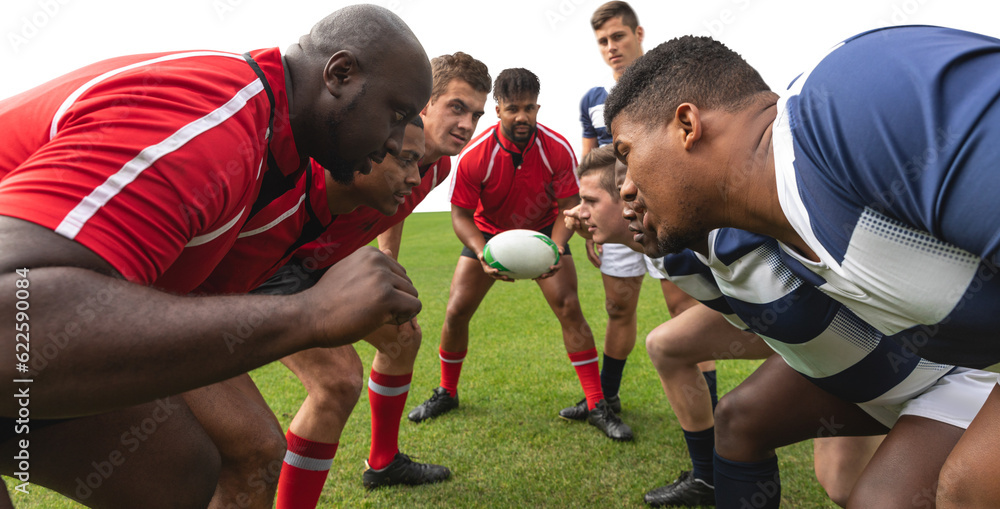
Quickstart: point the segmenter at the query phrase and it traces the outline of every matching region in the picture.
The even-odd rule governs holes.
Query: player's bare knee
[[[683,345],[683,339],[672,331],[656,328],[647,335],[646,340],[646,348],[652,361],[658,368],[665,369],[675,367],[688,366],[694,364],[695,362],[687,358],[686,351]]]
[[[736,390],[720,398],[714,412],[716,436],[716,449],[720,455],[728,459],[741,460],[738,456],[746,454],[751,450],[755,451],[758,447],[753,442],[755,427],[748,416],[753,414],[752,409],[748,407],[746,398],[740,397]]]
[[[422,340],[422,334],[401,334],[397,337],[397,341],[383,349],[386,350],[391,350],[387,352],[380,349],[382,353],[390,356],[394,363],[399,364],[407,364],[412,365],[419,351]]]
[[[646,349],[651,361],[658,370],[665,369],[674,364],[674,360],[671,355],[669,342],[665,340],[664,336],[655,329],[647,335],[645,341]]]
[[[310,397],[314,397],[321,408],[341,408],[349,403],[351,408],[357,403],[363,390],[364,384],[363,368],[359,362],[356,367],[351,365],[351,369],[341,369],[327,371],[317,385],[317,390],[310,391]]]
[[[963,465],[961,461],[957,461],[950,457],[944,464],[939,475],[936,497],[936,506],[941,509],[976,507],[975,501],[969,496],[977,492],[977,485],[980,481],[973,472],[972,476]]]
[[[574,294],[570,294],[554,301],[552,308],[558,319],[564,323],[568,322],[577,323],[584,320],[580,303],[578,297]]]
[[[609,321],[625,321],[634,320],[636,315],[636,307],[627,300],[619,300],[608,296],[605,301],[605,309],[608,315]]]
[[[245,492],[250,496],[255,496],[273,491],[276,487],[287,448],[285,437],[280,427],[275,422],[273,426],[260,426],[251,443],[245,448],[243,457],[236,459],[238,466],[230,467],[238,472],[235,477],[240,480],[239,492]]]
[[[472,306],[465,299],[458,297],[449,299],[446,309],[445,321],[450,324],[468,324],[471,320],[477,308]]]
[[[839,507],[847,507],[847,505],[853,486],[845,486],[843,483],[837,482],[836,477],[829,474],[821,474],[821,471],[817,468],[816,473],[817,480],[824,489],[830,499]]]

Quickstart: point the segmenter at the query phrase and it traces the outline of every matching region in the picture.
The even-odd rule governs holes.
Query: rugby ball
[[[497,234],[488,241],[483,252],[483,258],[489,266],[500,270],[500,273],[515,279],[534,279],[549,271],[549,267],[556,264],[559,259],[559,253],[556,244],[546,235],[537,231],[520,229],[514,229]]]

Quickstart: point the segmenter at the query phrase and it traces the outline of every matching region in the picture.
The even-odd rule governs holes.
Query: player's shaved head
[[[401,52],[418,52],[422,60],[429,60],[417,38],[403,20],[386,8],[369,4],[360,4],[345,7],[334,12],[315,24],[307,35],[300,38],[299,44],[310,57],[326,59],[338,51],[347,50],[353,52],[358,58],[363,67],[369,65],[374,69],[390,55]]]
[[[367,173],[388,154],[397,155],[401,148],[406,124],[417,115],[426,104],[431,92],[431,64],[422,46],[405,22],[387,9],[373,5],[353,5],[338,10],[323,19],[286,52],[284,58],[289,86],[289,113],[296,144],[301,156],[311,157],[329,171],[338,182],[350,184],[356,172]]]

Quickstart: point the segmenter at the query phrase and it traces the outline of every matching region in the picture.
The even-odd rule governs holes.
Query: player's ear
[[[673,122],[679,133],[683,138],[683,143],[685,150],[690,150],[695,142],[699,140],[702,134],[702,126],[699,109],[694,104],[688,103],[682,103],[676,110]]]
[[[345,88],[354,84],[354,82],[359,80],[359,70],[356,58],[352,52],[348,50],[342,50],[333,54],[328,60],[324,68],[323,76],[326,87],[331,94],[336,97],[343,97]]]
[[[499,103],[495,106],[497,117],[498,118],[500,118],[500,112],[501,108]]]
[[[638,26],[635,31],[635,33],[637,37],[637,39],[640,44],[643,42],[644,38],[644,30],[642,26]]]

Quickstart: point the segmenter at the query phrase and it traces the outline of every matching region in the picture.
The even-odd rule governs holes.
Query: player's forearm
[[[401,221],[377,236],[378,249],[385,251],[390,251],[395,259],[398,259],[404,222]]]
[[[558,247],[567,244],[574,231],[566,226],[565,221],[557,220],[553,226],[552,239]],[[571,210],[579,204],[579,199],[576,195],[572,197],[558,200],[560,216],[564,215],[566,211]]]
[[[306,347],[310,338],[303,324],[303,313],[293,297],[239,296],[194,298],[175,296],[78,268],[32,268],[25,278],[15,272],[0,276],[0,288],[10,289],[0,293],[0,309],[11,311],[0,313],[4,352],[28,354],[15,359],[6,354],[0,373],[6,380],[28,379],[31,416],[41,418],[73,417],[128,406],[230,378]],[[0,407],[3,416],[16,416],[15,399],[7,397]],[[20,284],[27,293],[16,294],[19,279],[29,281]],[[14,310],[26,307],[26,315],[18,316]],[[26,335],[15,338],[15,329]],[[28,305],[18,303],[22,296]]]
[[[482,252],[485,246],[485,240],[482,233],[475,224],[473,211],[459,207],[452,206],[452,217],[453,227],[456,235],[463,244],[478,255]]]

